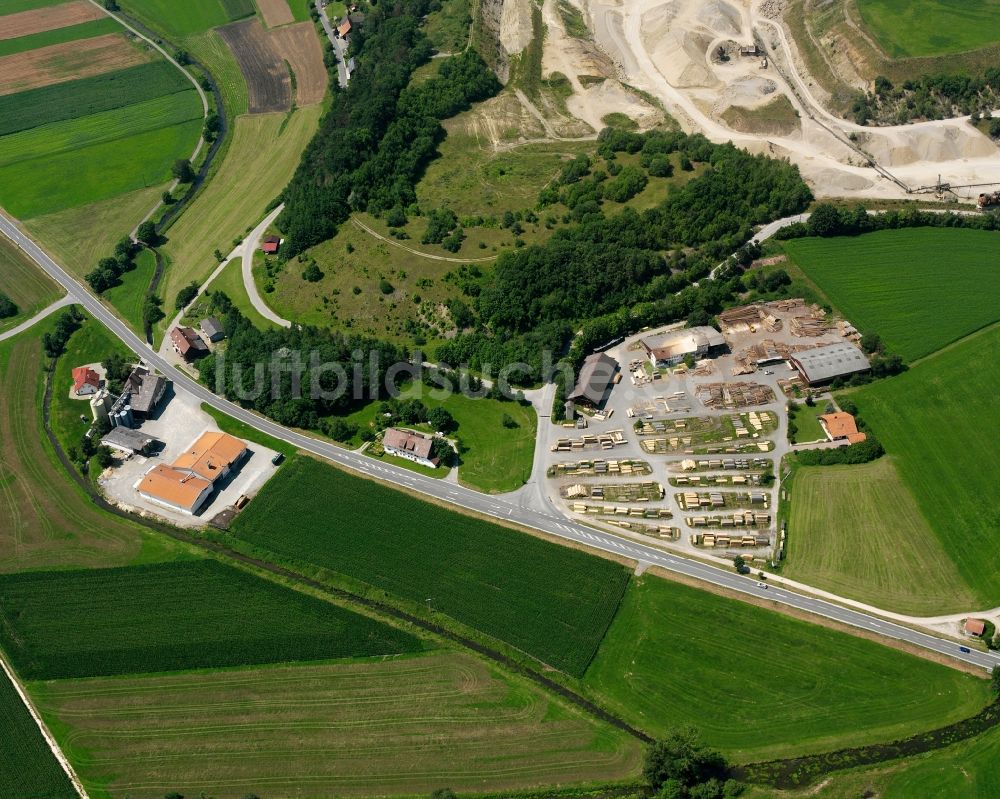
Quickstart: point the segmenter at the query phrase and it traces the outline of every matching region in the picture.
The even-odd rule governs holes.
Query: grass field
[[[351,657],[367,657],[419,651],[424,645],[411,635],[364,616],[210,559],[121,568],[5,575],[0,578],[0,640],[19,673],[28,680],[127,674]]]
[[[13,327],[59,298],[64,292],[3,236],[0,240],[0,290],[13,300],[18,308],[18,313],[12,317],[0,319],[0,332]]]
[[[863,21],[885,50],[894,57],[947,55],[980,48],[1000,41],[1000,2],[995,0],[888,0],[858,0],[858,5]]]
[[[1000,233],[952,228],[917,228],[881,231],[854,237],[798,239],[784,243],[787,253],[827,295],[832,303],[860,330],[878,332],[891,350],[909,361],[925,355],[985,325],[1000,319],[1000,305],[994,300],[1000,291],[1000,274],[985,255],[1000,246]]]
[[[78,795],[56,759],[14,687],[5,674],[0,670],[0,728],[5,732],[0,738],[0,795],[22,799],[75,799]]]
[[[444,784],[463,793],[635,777],[639,758],[639,744],[549,697],[530,684],[502,674],[468,655],[444,652],[377,662],[304,665],[156,677],[64,681],[33,686],[36,696],[88,788],[96,787],[95,796],[162,796],[175,789],[189,796],[243,796],[251,790],[263,796],[427,795]]]
[[[165,275],[163,295],[168,304],[172,304],[179,289],[193,280],[203,280],[214,269],[213,250],[217,248],[227,254],[232,248],[234,239],[259,222],[267,206],[283,189],[297,166],[301,153],[316,129],[322,105],[296,110],[291,115],[273,114],[240,117],[236,120],[233,138],[225,159],[213,180],[167,232],[168,242],[164,249],[172,262]]]
[[[456,392],[442,400],[429,395],[431,390],[421,384],[409,386],[400,392],[400,399],[417,398],[429,408],[442,407],[449,411],[459,425],[457,432],[448,436],[459,440],[460,458],[459,478],[461,482],[482,491],[496,493],[514,490],[523,485],[530,476],[533,462],[537,418],[532,406],[489,399],[473,399]],[[372,403],[348,417],[363,430],[370,429],[378,412],[378,403]],[[504,428],[502,421],[505,414],[510,415],[517,424],[517,428]],[[418,429],[432,432],[429,426],[417,425]]]
[[[82,117],[50,124],[8,135],[0,138],[0,166],[7,166],[17,162],[49,157],[94,145],[122,139],[134,135],[202,118],[202,107],[197,94],[193,89],[171,94],[143,102]]]
[[[122,27],[114,20],[106,17],[75,25],[68,26],[10,39],[0,40],[0,57],[43,47],[119,32]]]
[[[782,571],[789,577],[832,592],[898,612],[916,615],[934,615],[971,609],[977,605],[977,598],[968,588],[901,480],[892,459],[886,457],[864,465],[799,468],[793,480],[787,558]]]
[[[113,197],[141,188],[160,185],[170,178],[170,167],[176,159],[190,153],[201,131],[201,119],[141,133],[59,154],[17,162],[0,167],[0,203],[13,215],[24,218],[43,215]],[[66,181],[67,174],[73,174],[74,180]]]
[[[227,45],[215,31],[206,32],[189,36],[184,41],[186,47],[193,56],[209,70],[219,87],[230,124],[236,116],[246,113],[248,108],[248,87],[236,61]]]
[[[826,435],[817,417],[825,413],[825,402],[820,402],[810,407],[803,403],[798,405],[794,421],[797,429],[794,439],[794,443],[812,442],[825,439]]]
[[[655,736],[681,724],[692,724],[701,729],[705,740],[738,761],[765,759],[888,740],[936,727],[974,714],[988,701],[988,682],[868,641],[649,575],[633,582],[584,682],[605,706]]]
[[[287,464],[236,520],[232,530],[240,538],[290,559],[315,565],[438,612],[510,644],[570,674],[582,675],[611,621],[628,580],[628,571],[622,566],[424,502],[374,482],[354,477],[306,457]],[[293,518],[282,510],[294,501],[296,512]]]
[[[225,24],[230,21],[219,0],[120,0],[120,6],[127,12],[146,25],[155,30],[161,31],[170,38],[178,38],[201,32]]]
[[[55,5],[66,0],[2,0],[2,4],[0,4],[0,11],[3,15],[16,13],[43,7]]]
[[[141,333],[143,329],[143,308],[148,288],[155,273],[156,265],[155,257],[151,251],[142,248],[135,259],[136,268],[122,276],[122,283],[104,292],[105,299],[118,310],[121,316],[137,331]]]
[[[138,190],[113,198],[34,218],[26,222],[25,226],[50,254],[72,273],[82,277],[94,268],[98,260],[112,253],[116,242],[128,233],[135,225],[159,200],[162,193],[169,184],[165,184]]]
[[[244,316],[248,318],[255,327],[262,330],[274,329],[278,326],[261,315],[251,303],[242,279],[242,258],[235,258],[209,286],[209,291],[220,291],[225,293]]]
[[[159,561],[185,556],[186,550],[167,539],[154,535],[141,526],[98,510],[61,467],[43,431],[41,413],[43,364],[40,337],[45,325],[0,344],[0,517],[6,521],[0,527],[0,571],[95,567]]]
[[[162,96],[191,89],[191,84],[177,69],[163,59],[125,69],[0,97],[0,136],[39,126],[85,116],[142,102]]]
[[[996,459],[995,443],[1000,437],[1000,424],[996,412],[996,398],[1000,392],[1000,327],[993,327],[936,354],[902,375],[851,392],[851,398],[886,449],[894,457],[900,476],[963,578],[984,605],[995,606],[1000,598],[1000,551],[997,546],[1000,515],[1000,493],[996,488],[1000,467]]]

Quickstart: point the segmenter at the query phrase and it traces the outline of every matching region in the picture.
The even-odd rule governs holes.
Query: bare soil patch
[[[291,81],[285,62],[276,51],[270,38],[257,18],[247,20],[218,28],[219,33],[233,54],[247,83],[249,92],[249,114],[288,111],[291,106]]]
[[[100,18],[104,15],[99,9],[84,0],[72,0],[72,2],[0,16],[0,40],[12,39],[41,32],[71,26]]]
[[[264,21],[269,28],[285,25],[294,21],[294,17],[290,9],[286,0],[256,0],[257,6],[263,16]]]
[[[30,89],[127,68],[153,59],[151,53],[129,43],[122,34],[115,33],[89,39],[53,45],[0,58],[0,95],[7,95]]]
[[[322,49],[314,28],[311,22],[302,22],[269,31],[268,35],[278,55],[289,63],[296,77],[296,104],[301,107],[318,103],[323,99],[326,91],[328,75],[323,60]]]

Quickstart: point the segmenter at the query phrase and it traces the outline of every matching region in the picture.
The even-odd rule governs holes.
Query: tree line
[[[851,109],[856,122],[863,125],[904,124],[912,120],[926,119],[930,120],[991,112],[1000,97],[1000,68],[992,67],[977,75],[938,73],[920,75],[895,85],[885,76],[876,76],[872,91],[855,95]]]
[[[843,208],[827,203],[820,203],[813,209],[807,222],[791,224],[775,233],[775,239],[784,240],[813,236],[825,237],[858,235],[874,231],[918,227],[952,227],[996,231],[1000,230],[1000,215],[992,213],[976,214],[937,213],[919,210],[912,205],[900,210],[895,209],[872,214],[862,203],[850,208]]]
[[[430,8],[429,0],[398,1],[370,7],[363,26],[353,35],[351,48],[358,66],[346,89],[334,88],[332,102],[282,197],[286,206],[277,223],[286,235],[285,254],[293,255],[331,237],[352,210],[385,211],[414,202],[414,186],[444,135],[440,121],[499,91],[500,83],[473,49],[445,59],[435,77],[418,86],[408,87],[414,70],[429,60],[433,49],[419,26]]]

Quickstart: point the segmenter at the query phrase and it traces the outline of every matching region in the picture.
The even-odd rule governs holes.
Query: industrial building
[[[870,364],[863,352],[853,345],[846,342],[837,342],[831,344],[797,352],[790,357],[790,363],[798,372],[804,382],[811,386],[824,385],[838,378],[846,377],[870,370]]]
[[[686,357],[701,358],[718,354],[726,347],[725,337],[717,330],[709,326],[699,326],[675,331],[654,342],[644,339],[641,343],[651,364],[656,368],[673,366],[683,362]]]
[[[101,438],[101,444],[127,454],[135,454],[146,453],[155,444],[161,443],[155,437],[144,434],[139,431],[122,426],[114,428]]]
[[[228,476],[243,460],[248,450],[242,441],[224,433],[218,432],[206,432],[200,437],[170,465],[158,465],[149,470],[137,485],[138,493],[149,501],[185,514],[193,515],[202,507],[217,483]]]
[[[603,403],[606,395],[615,381],[619,366],[618,361],[603,353],[594,353],[586,358],[579,374],[578,379],[573,389],[567,396],[567,400],[571,402],[597,408]]]

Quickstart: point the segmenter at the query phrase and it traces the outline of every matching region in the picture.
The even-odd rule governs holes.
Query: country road
[[[975,650],[962,653],[957,642],[938,637],[829,601],[782,588],[779,577],[768,588],[761,588],[754,579],[585,526],[563,517],[548,498],[530,504],[541,507],[522,507],[501,496],[491,496],[373,460],[363,455],[288,429],[217,396],[156,353],[124,323],[5,216],[0,213],[0,230],[67,291],[69,296],[151,366],[198,399],[260,431],[356,473],[371,477],[506,523],[518,525],[603,552],[625,558],[809,613],[989,670],[1000,664],[1000,654]]]

